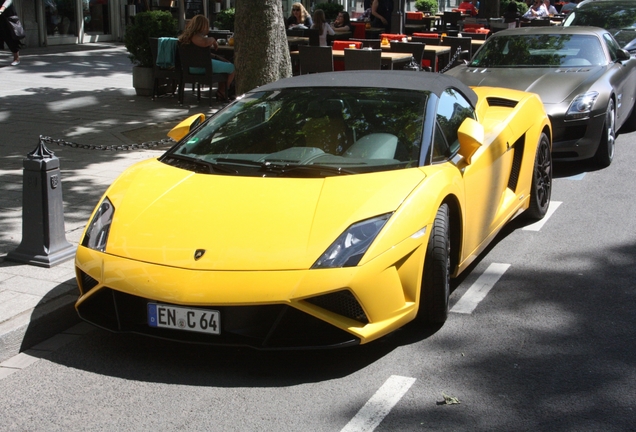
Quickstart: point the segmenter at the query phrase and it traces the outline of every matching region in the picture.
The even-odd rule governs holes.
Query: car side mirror
[[[187,135],[189,134],[189,132],[195,128],[205,120],[205,114],[196,114],[187,118],[181,122],[169,131],[167,135],[176,141],[179,141]]]
[[[631,54],[627,51],[623,49],[619,49],[618,51],[617,49],[617,57],[618,61],[625,61],[630,59],[631,58]]]
[[[484,139],[484,130],[483,126],[472,118],[466,118],[459,127],[458,132],[458,138],[460,146],[458,153],[465,159],[467,164],[471,164],[471,158],[478,149],[483,145]]]

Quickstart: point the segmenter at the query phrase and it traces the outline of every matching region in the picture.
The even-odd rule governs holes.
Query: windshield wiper
[[[167,163],[176,167],[193,171],[199,173],[204,173],[209,174],[213,171],[224,173],[238,174],[237,170],[228,168],[220,165],[199,159],[192,158],[175,154],[170,154],[163,160]]]
[[[221,164],[236,165],[246,165],[260,168],[258,171],[276,173],[280,175],[288,174],[293,172],[298,173],[304,172],[315,176],[356,174],[357,172],[345,168],[323,165],[303,165],[287,163],[279,163],[283,161],[257,161],[245,159],[233,158],[220,158],[215,160],[215,165]]]
[[[358,172],[340,167],[321,165],[290,165],[288,164],[284,165],[268,163],[262,167],[262,170],[273,172],[277,172],[281,174],[300,173],[316,175],[320,177],[327,175],[342,175],[355,174]]]

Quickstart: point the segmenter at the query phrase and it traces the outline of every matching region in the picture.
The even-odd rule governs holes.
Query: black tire
[[[609,167],[614,157],[616,132],[615,127],[615,110],[614,101],[610,99],[606,113],[606,116],[600,143],[595,155],[593,158],[595,163],[601,168]]]
[[[536,152],[534,165],[529,207],[525,213],[526,218],[538,220],[543,218],[547,212],[550,203],[552,182],[552,161],[550,143],[546,134],[542,133],[540,137]]]
[[[447,320],[450,289],[450,269],[451,265],[450,258],[450,230],[449,208],[447,204],[442,204],[437,212],[428,243],[425,260],[420,300],[420,315],[423,320],[431,323],[440,324]]]

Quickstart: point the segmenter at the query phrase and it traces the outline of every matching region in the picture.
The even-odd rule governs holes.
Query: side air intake
[[[364,324],[368,324],[368,319],[364,311],[352,293],[346,290],[336,292],[306,299],[305,301],[337,314],[356,320]]]

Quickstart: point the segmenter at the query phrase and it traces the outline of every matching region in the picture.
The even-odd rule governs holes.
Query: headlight
[[[114,212],[114,207],[108,198],[105,198],[100,205],[90,223],[81,245],[104,253],[106,245],[111,224]]]
[[[590,92],[577,96],[571,103],[566,113],[566,119],[580,119],[589,117],[591,111],[595,101],[600,93],[597,92]]]
[[[391,213],[386,214],[362,221],[352,225],[332,243],[322,256],[314,263],[311,269],[326,268],[352,267],[357,265],[368,248],[390,217]]]

